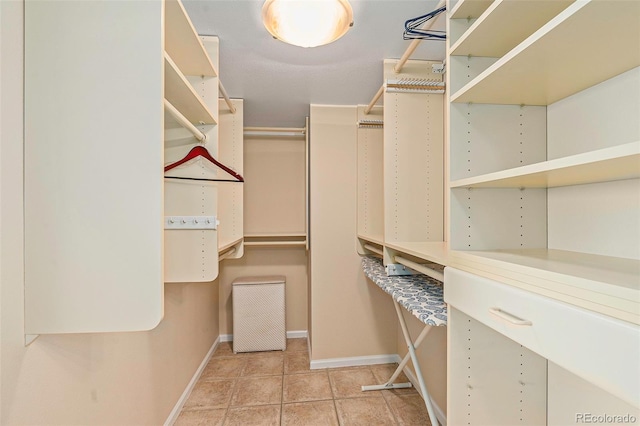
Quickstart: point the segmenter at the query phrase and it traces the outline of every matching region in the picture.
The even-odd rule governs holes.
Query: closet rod
[[[226,91],[223,86],[221,81],[219,79],[219,91],[222,95],[225,101],[228,106],[231,113],[234,114],[236,113],[236,109],[234,105],[232,103]]]
[[[444,273],[440,272],[404,258],[400,256],[394,256],[395,262],[396,262],[410,268],[414,270],[437,280],[444,283]]]
[[[230,256],[236,252],[236,248],[234,247],[231,248],[221,253],[218,258],[219,261],[223,260]]]
[[[400,73],[402,69],[410,57],[415,51],[419,44],[422,40],[418,39],[414,39],[408,47],[402,57],[394,67],[394,73]],[[365,115],[369,114],[373,107],[378,101],[384,92],[384,82],[383,84],[367,107],[365,108],[364,113]],[[431,19],[420,29],[427,32],[435,22],[437,18]],[[445,5],[445,0],[440,0],[440,1],[434,10],[439,9]]]
[[[367,250],[371,251],[371,252],[379,255],[382,256],[383,254],[382,250],[379,249],[379,248],[369,244],[364,244],[364,248]]]
[[[179,124],[192,133],[197,140],[202,142],[206,139],[206,135],[205,135],[197,128],[179,111],[171,104],[168,100],[164,99],[164,106],[167,111],[174,117]]]
[[[284,128],[262,127],[245,127],[243,132],[245,136],[264,136],[271,137],[275,136],[292,137],[304,137],[306,134],[306,128]]]

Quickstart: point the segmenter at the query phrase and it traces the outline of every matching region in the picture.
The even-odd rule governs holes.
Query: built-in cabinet
[[[447,113],[449,173],[447,187],[449,262],[445,274],[445,300],[449,305],[448,421],[454,424],[564,424],[579,422],[579,412],[638,415],[640,392],[637,381],[640,313],[640,98],[640,3],[607,1],[459,1],[448,3]],[[606,41],[594,28],[607,21]],[[562,394],[580,394],[572,402]],[[576,402],[580,399],[594,402],[591,406]]]
[[[218,186],[243,184],[165,179],[164,165],[182,159],[193,146],[203,145],[214,158],[218,155],[218,40],[214,37],[198,37],[179,0],[139,2],[25,2],[25,334],[150,330],[163,318],[164,282],[211,281],[218,275],[218,232],[225,228],[224,237],[232,241],[235,227],[227,212],[216,228],[219,202],[243,198],[218,192]],[[179,177],[220,178],[221,171],[199,159],[167,173]],[[206,229],[167,229],[168,223],[193,225],[173,217],[208,217]],[[242,159],[226,146],[219,151],[241,172]]]

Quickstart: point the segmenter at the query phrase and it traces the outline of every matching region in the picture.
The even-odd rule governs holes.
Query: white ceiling
[[[350,0],[354,13],[354,26],[345,36],[330,45],[307,49],[289,45],[272,38],[260,21],[263,0],[183,0],[184,5],[198,33],[202,35],[214,35],[220,38],[220,79],[231,98],[244,98],[244,126],[303,127],[305,117],[309,115],[309,104],[324,104],[345,105],[368,104],[382,84],[382,60],[388,58],[400,58],[410,43],[402,38],[405,21],[432,11],[437,6],[438,0]],[[445,43],[441,41],[422,41],[411,59],[443,60],[445,55]],[[441,13],[432,29],[444,30],[444,17]]]

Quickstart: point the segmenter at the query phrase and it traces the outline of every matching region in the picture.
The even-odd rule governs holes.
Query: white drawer
[[[448,304],[553,362],[635,406],[640,406],[640,326],[602,315],[453,268],[447,266],[445,270],[444,299]]]

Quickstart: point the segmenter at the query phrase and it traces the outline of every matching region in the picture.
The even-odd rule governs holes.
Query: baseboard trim
[[[307,330],[293,330],[291,331],[287,331],[286,335],[288,339],[295,338],[304,338],[308,337],[308,333]],[[223,334],[225,335],[220,335],[220,342],[229,342],[233,341],[233,334]]]
[[[221,341],[221,335],[215,341],[205,356],[203,360],[185,389],[173,408],[163,426],[170,426],[174,424],[180,414],[180,413],[190,394],[195,386],[203,371]]]
[[[399,363],[401,359],[398,354],[389,354],[385,355],[379,355],[358,357],[336,358],[317,360],[312,360],[310,363],[310,369],[315,370],[313,369],[334,368],[368,365],[395,363]]]
[[[432,398],[431,401],[437,419],[441,426],[447,426],[447,421],[446,416],[444,412]],[[403,370],[403,372],[407,377],[417,391],[421,396],[424,400],[424,396],[421,391],[419,383],[416,377],[411,370],[410,371],[406,366]]]

